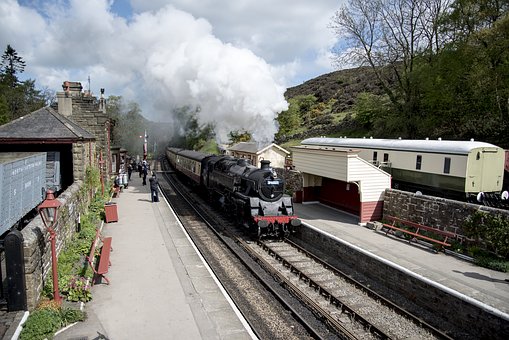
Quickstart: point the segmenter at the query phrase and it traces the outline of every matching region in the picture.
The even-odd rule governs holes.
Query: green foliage
[[[355,105],[355,120],[366,129],[371,130],[382,127],[382,131],[387,132],[383,125],[391,125],[386,121],[389,117],[390,101],[386,95],[377,95],[365,92],[358,95]],[[378,136],[378,133],[374,134]]]
[[[231,146],[240,142],[249,142],[251,139],[251,135],[249,132],[245,131],[231,131],[228,136],[230,141]]]
[[[38,340],[46,338],[48,339],[52,339],[55,332],[60,328],[62,323],[61,319],[60,314],[57,310],[49,309],[43,309],[34,311],[27,320],[20,335],[20,340],[30,340],[28,339]]]
[[[79,302],[77,301],[85,302],[89,302],[92,298],[90,279],[89,278],[73,276],[69,281],[68,287],[67,298],[70,301]]]
[[[18,75],[24,71],[25,63],[21,57],[17,53],[15,49],[8,45],[2,57],[0,71],[0,125],[30,113],[44,106],[47,100],[45,94],[35,88],[35,81],[30,79],[22,82],[19,82]]]
[[[3,96],[5,95],[0,95],[0,125],[2,125],[10,121],[10,114],[7,99]]]
[[[0,72],[2,73],[3,81],[5,83],[12,88],[16,87],[18,82],[17,73],[22,73],[26,65],[22,58],[18,55],[17,51],[8,44],[5,51],[2,56]]]
[[[198,151],[199,151],[206,154],[220,154],[220,151],[216,142],[214,139],[210,139],[205,143],[201,149],[197,150]]]
[[[58,269],[59,286],[61,295],[71,301],[79,301],[88,302],[92,297],[89,287],[82,284],[87,278],[92,278],[93,272],[85,259],[89,254],[92,241],[95,237],[96,233],[96,225],[99,223],[100,215],[104,210],[105,197],[98,194],[93,199],[87,213],[81,216],[81,229],[66,246],[60,254],[58,258]],[[44,285],[42,295],[48,298],[53,298],[53,286],[52,275],[50,272]]]
[[[285,135],[289,135],[293,133],[297,129],[301,126],[300,106],[298,103],[298,99],[291,98],[293,99],[289,99],[289,106],[288,110],[281,112],[276,119],[279,125],[279,129],[276,138],[280,138]]]
[[[371,66],[373,76],[361,68],[357,71],[366,74],[359,86],[371,92],[374,85],[383,90],[386,96],[381,103],[376,103],[364,94],[357,96],[349,90],[347,100],[355,102],[355,121],[368,130],[368,135],[383,137],[424,138],[468,139],[473,138],[493,143],[505,148],[509,147],[509,136],[506,132],[509,128],[509,2],[485,0],[456,0],[434,13],[426,3],[410,4],[421,10],[423,26],[406,27],[414,21],[406,16],[416,12],[407,10],[408,3],[401,3],[402,7],[394,9],[384,2],[375,2],[369,6],[360,0],[351,0],[336,13],[331,26],[350,45],[365,49],[365,53],[340,54],[348,58],[357,58]],[[400,30],[386,29],[390,36],[382,35],[386,39],[379,45],[377,40],[391,18],[398,18],[401,25]],[[325,87],[336,87],[333,81],[309,88],[311,94],[323,93]],[[414,35],[404,37],[405,44],[398,44],[398,35],[406,30],[401,27],[413,28]],[[354,86],[353,79],[340,87],[346,90]],[[342,99],[346,97],[339,90],[337,97]],[[374,29],[362,30],[368,25]],[[392,58],[396,54],[402,58]],[[417,36],[418,40],[409,40]]]
[[[509,221],[505,216],[499,215],[494,215],[479,211],[468,218],[463,227],[466,236],[472,238],[485,245],[487,251],[493,252],[502,259],[509,260]],[[481,254],[481,257],[485,257],[485,254]]]
[[[82,311],[69,308],[44,308],[35,310],[29,317],[23,326],[23,329],[20,335],[20,340],[30,340],[53,339],[54,333],[61,328],[78,321],[82,321],[86,318],[86,314]]]
[[[87,166],[85,176],[85,180],[84,180],[86,187],[87,190],[97,189],[99,187],[100,183],[100,173],[98,168],[91,166]]]

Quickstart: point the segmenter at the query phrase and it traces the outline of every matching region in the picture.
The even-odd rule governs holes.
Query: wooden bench
[[[96,234],[93,240],[90,251],[89,256],[87,256],[87,261],[92,269],[94,274],[92,278],[92,286],[98,278],[104,278],[109,285],[109,279],[105,275],[108,271],[109,267],[111,264],[110,260],[109,260],[112,249],[111,245],[112,241],[112,237],[101,237],[99,227],[96,231]],[[99,259],[97,265],[95,262],[96,254],[96,250],[100,242],[102,244],[100,248]]]
[[[414,238],[418,238],[437,244],[441,246],[441,248],[451,246],[451,244],[447,242],[448,238],[456,238],[457,235],[454,233],[445,231],[406,220],[397,217],[391,216],[385,216],[385,219],[393,223],[391,224],[382,223],[383,227],[387,228],[386,234],[391,230],[395,230],[413,236],[408,242],[412,242]],[[442,236],[444,239],[443,241],[439,240],[420,234],[422,230],[430,232],[434,234]],[[415,231],[408,230],[401,227],[396,226],[396,223],[415,229]]]

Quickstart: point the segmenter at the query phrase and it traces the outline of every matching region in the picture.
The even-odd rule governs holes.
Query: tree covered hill
[[[438,138],[458,140],[474,139],[489,142],[509,150],[509,46],[509,3],[486,0],[463,0],[420,2],[397,0],[398,6],[391,6],[392,2],[377,0],[367,2],[360,0],[349,0],[336,14],[331,25],[348,43],[350,54],[337,53],[337,60],[367,66],[325,74],[286,91],[286,97],[290,104],[289,110],[278,115],[280,130],[276,137],[277,143],[294,144],[301,139],[318,135],[390,138]],[[370,26],[372,30],[362,30]]]

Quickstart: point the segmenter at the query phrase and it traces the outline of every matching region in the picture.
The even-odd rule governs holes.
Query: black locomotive
[[[270,166],[270,161],[264,160],[259,168],[250,164],[246,159],[241,159],[228,156],[207,155],[198,152],[168,147],[166,151],[167,158],[176,171],[184,175],[202,188],[213,201],[217,203],[240,223],[251,230],[257,233],[258,237],[284,237],[293,232],[302,223],[294,214],[292,198],[284,194],[284,180],[277,177],[276,173]]]

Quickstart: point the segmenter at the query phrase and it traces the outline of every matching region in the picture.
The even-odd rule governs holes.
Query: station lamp
[[[48,189],[46,193],[46,198],[37,208],[42,220],[44,225],[48,231],[50,235],[49,239],[51,243],[52,267],[53,284],[54,296],[54,301],[60,304],[62,299],[59,293],[58,280],[57,264],[56,243],[56,234],[54,230],[58,215],[58,209],[62,204],[55,198],[54,193],[51,189]]]

